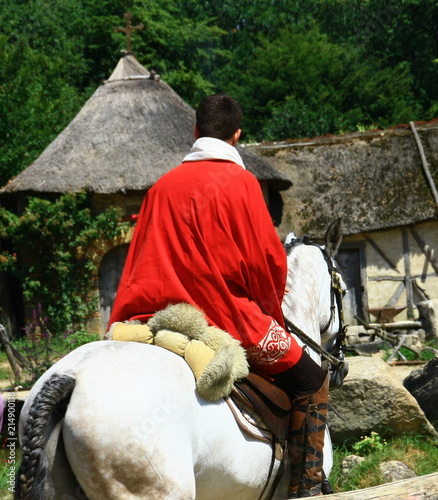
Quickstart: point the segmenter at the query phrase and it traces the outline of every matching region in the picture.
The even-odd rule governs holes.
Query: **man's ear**
[[[198,140],[199,138],[199,129],[197,124],[195,122],[194,129],[194,136],[195,140]]]
[[[234,146],[237,144],[241,134],[241,129],[238,129],[234,134],[232,138],[232,140],[231,145]]]

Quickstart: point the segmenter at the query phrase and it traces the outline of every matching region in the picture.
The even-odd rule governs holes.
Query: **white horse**
[[[147,499],[248,500],[266,498],[269,487],[272,446],[241,431],[225,399],[214,403],[200,399],[196,391],[193,373],[182,358],[157,346],[131,342],[97,341],[78,348],[52,366],[35,384],[23,408],[20,420],[20,437],[23,457],[17,480],[16,498],[45,500],[56,499],[124,500]],[[284,311],[290,320],[319,343],[321,329],[331,339],[339,330],[339,316],[332,308],[332,280],[321,247],[298,243],[291,246],[288,255],[288,292],[284,302]],[[326,248],[332,260],[340,242],[340,236],[334,240],[332,227],[326,234]],[[324,468],[327,478],[332,466],[330,441],[325,450]],[[274,498],[285,498],[289,478],[285,475]],[[275,459],[272,472],[274,477],[280,463]]]

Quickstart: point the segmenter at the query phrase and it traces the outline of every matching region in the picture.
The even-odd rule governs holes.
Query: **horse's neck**
[[[328,322],[330,315],[330,276],[320,250],[316,246],[301,245],[292,250],[288,257],[288,273],[286,287],[288,291],[285,295],[282,306],[284,315],[294,324],[314,340],[321,343],[320,330]]]

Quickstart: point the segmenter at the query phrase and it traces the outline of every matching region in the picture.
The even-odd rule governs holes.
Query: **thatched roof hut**
[[[109,79],[97,89],[78,114],[67,127],[32,164],[0,190],[0,194],[13,193],[31,194],[77,192],[86,189],[95,194],[108,194],[147,190],[166,172],[179,164],[193,143],[193,128],[195,121],[195,111],[182,100],[166,83],[147,71],[129,52],[120,61]],[[288,178],[274,169],[266,160],[247,150],[241,149],[242,155],[247,167],[262,182],[266,182],[273,190],[285,190],[292,184]]]
[[[426,176],[419,148],[422,148],[435,184],[438,185],[438,123],[434,121],[429,123],[413,125],[418,134],[420,145],[409,125],[386,130],[381,130],[301,141],[292,141],[274,144],[262,144],[254,147],[257,153],[268,158],[274,167],[292,180],[293,186],[283,197],[284,207],[283,227],[278,228],[283,235],[288,233],[291,223],[295,230],[317,237],[323,235],[328,223],[341,216],[345,234],[353,235],[371,231],[382,230],[438,219],[438,207],[433,195],[430,183]]]
[[[164,174],[179,164],[192,146],[195,120],[195,111],[181,99],[171,87],[143,67],[129,51],[119,62],[109,79],[99,87],[68,126],[43,152],[35,161],[0,190],[1,201],[20,210],[26,205],[28,196],[54,197],[61,194],[79,192],[86,189],[91,195],[91,203],[94,211],[99,212],[110,206],[119,206],[126,217],[137,214],[146,191]],[[97,279],[93,284],[98,290],[100,302],[100,312],[93,316],[87,326],[89,330],[101,333],[105,330],[131,233],[120,241],[97,242],[93,258],[99,269]],[[278,192],[291,186],[290,180],[272,167],[268,161],[246,148],[238,148],[248,170],[252,172],[260,182],[273,217],[278,222],[282,206],[281,197]]]
[[[276,228],[282,237],[292,229],[298,234],[306,234],[316,239],[322,238],[329,223],[338,218],[342,218],[344,240],[338,256],[348,287],[348,292],[344,301],[346,324],[355,325],[357,317],[372,321],[370,314],[380,318],[378,311],[391,315],[397,306],[402,312],[396,320],[411,319],[417,316],[416,305],[430,299],[438,299],[438,199],[437,187],[438,183],[438,122],[407,124],[392,129],[272,144],[265,143],[255,147],[258,154],[265,155],[274,166],[292,180],[293,186],[283,196],[283,215],[281,224]]]

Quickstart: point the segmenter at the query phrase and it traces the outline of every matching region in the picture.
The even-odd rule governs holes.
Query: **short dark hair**
[[[218,95],[210,96],[204,99],[199,105],[196,112],[196,118],[198,129],[199,137],[211,137],[223,140],[229,140],[237,130],[241,128],[242,114],[242,110],[238,102],[226,95]]]

